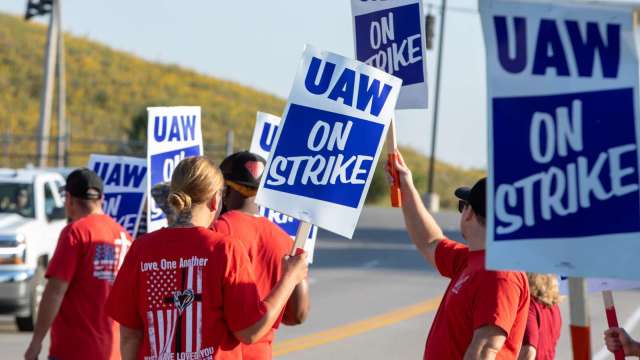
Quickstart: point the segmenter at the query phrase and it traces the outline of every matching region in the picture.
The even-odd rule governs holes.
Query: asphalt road
[[[281,327],[274,350],[277,359],[323,360],[328,359],[421,359],[425,340],[439,301],[448,283],[429,266],[409,242],[399,210],[390,209],[365,209],[353,240],[347,240],[323,231],[319,235],[314,263],[310,271],[312,298],[312,311],[306,323],[297,327]],[[0,359],[18,359],[27,345],[31,335],[17,333],[10,318],[0,316]],[[629,323],[633,335],[640,339],[640,292],[627,291],[614,294],[621,324]],[[600,352],[602,346],[601,333],[607,327],[600,294],[590,294],[589,299],[592,327],[592,347],[595,359],[614,359],[605,352]],[[565,322],[556,359],[571,359],[571,354],[568,327],[569,314],[567,300],[561,306]],[[461,241],[457,228],[458,216],[452,213],[439,213],[437,219],[449,237]]]

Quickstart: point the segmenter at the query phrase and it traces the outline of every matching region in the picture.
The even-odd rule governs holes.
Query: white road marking
[[[623,327],[627,332],[631,333],[634,329],[640,322],[640,307],[638,307],[630,317],[626,321],[623,326]],[[591,358],[594,360],[604,360],[609,358],[613,360],[613,354],[609,352],[605,345]]]
[[[379,265],[381,263],[377,260],[372,260],[365,263],[360,268],[369,269],[373,268]]]

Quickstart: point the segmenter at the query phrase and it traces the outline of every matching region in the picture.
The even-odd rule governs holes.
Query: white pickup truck
[[[66,224],[64,209],[64,200],[59,192],[64,183],[62,175],[52,171],[29,169],[0,169],[0,314],[10,314],[15,316],[17,326],[20,331],[29,331],[33,330],[38,305],[41,298],[45,282],[44,276],[48,262],[54,251],[60,231]]]

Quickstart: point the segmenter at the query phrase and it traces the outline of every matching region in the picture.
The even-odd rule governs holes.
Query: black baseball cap
[[[85,168],[80,168],[73,171],[67,176],[66,183],[64,190],[72,196],[78,198],[90,200],[96,200],[101,198],[103,193],[103,183],[101,178],[92,170]]]
[[[460,199],[469,203],[475,213],[481,217],[486,218],[486,177],[481,179],[471,188],[467,187],[463,187],[456,189],[454,193],[456,197]]]
[[[238,184],[252,188],[258,188],[260,183],[261,177],[265,167],[266,162],[265,159],[258,155],[247,151],[242,151],[230,155],[222,161],[220,167],[225,181],[231,181]]]

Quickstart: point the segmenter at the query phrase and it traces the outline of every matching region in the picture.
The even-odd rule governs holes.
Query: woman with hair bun
[[[173,173],[168,200],[178,216],[172,226],[145,235],[134,242],[128,253],[114,285],[107,304],[107,313],[121,325],[121,350],[123,359],[242,359],[240,343],[254,343],[270,330],[277,319],[296,285],[304,279],[307,273],[306,254],[284,258],[284,275],[267,297],[261,300],[255,282],[248,256],[238,243],[207,228],[220,213],[223,185],[223,178],[219,169],[205,157],[193,157],[181,161]]]
[[[519,356],[519,360],[553,360],[555,356],[556,347],[561,331],[562,322],[560,310],[558,305],[561,301],[561,297],[559,291],[557,276],[552,274],[547,274],[527,273],[531,297],[529,309],[529,313],[522,346]]]

